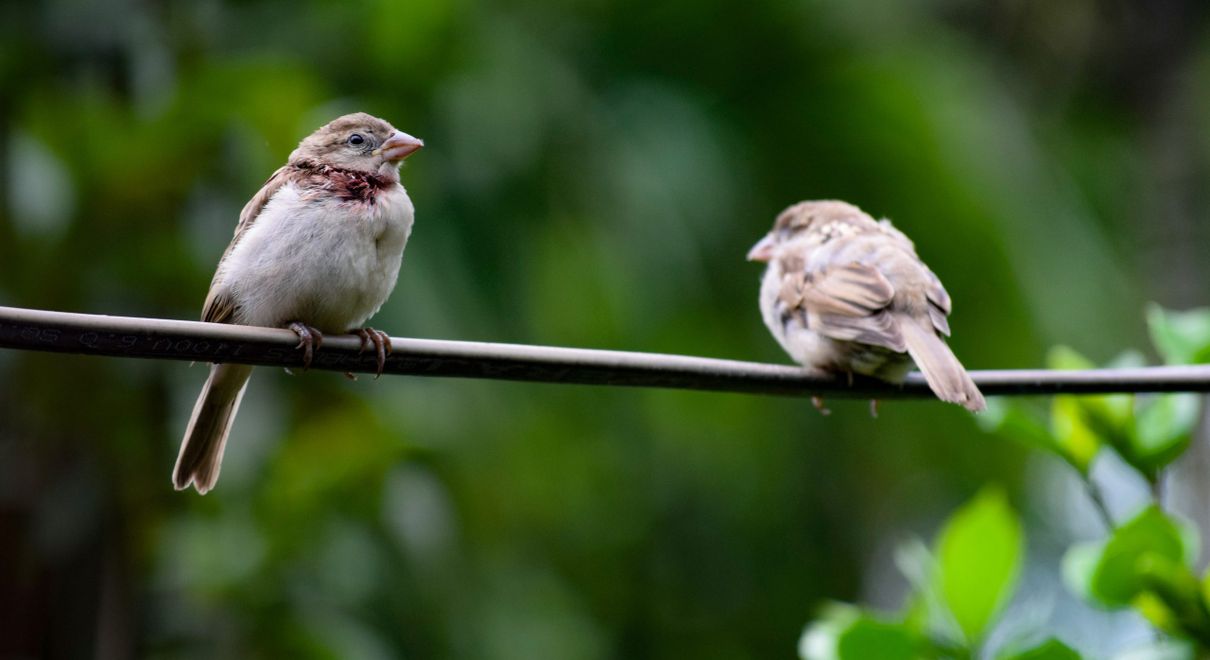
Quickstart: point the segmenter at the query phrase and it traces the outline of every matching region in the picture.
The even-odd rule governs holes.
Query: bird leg
[[[830,409],[826,408],[824,404],[823,398],[819,396],[812,396],[811,401],[814,407],[818,410],[820,414],[825,416],[830,415],[831,412]]]
[[[377,363],[375,379],[379,378],[383,373],[387,356],[392,353],[392,345],[390,336],[384,332],[367,327],[353,330],[352,333],[360,338],[361,342],[359,354],[364,353],[372,344],[375,350]]]
[[[870,413],[872,418],[877,418],[878,414],[879,400],[875,399],[870,399]]]
[[[299,338],[299,342],[295,347],[303,349],[303,371],[308,370],[312,362],[314,351],[322,345],[323,339],[323,334],[317,329],[297,321],[289,324],[288,328],[296,334]]]

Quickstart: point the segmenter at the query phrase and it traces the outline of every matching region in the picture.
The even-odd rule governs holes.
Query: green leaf
[[[1203,604],[1210,611],[1210,567],[1206,571],[1203,575],[1201,582],[1201,593]]]
[[[1184,311],[1175,311],[1167,310],[1154,303],[1148,306],[1146,315],[1152,342],[1167,364],[1197,364],[1210,362],[1210,308],[1202,308]]]
[[[1131,394],[1119,395],[1073,396],[1056,397],[1052,414],[1056,410],[1069,419],[1055,420],[1052,415],[1052,425],[1058,443],[1072,459],[1072,464],[1083,471],[1078,462],[1084,460],[1089,449],[1085,432],[1094,436],[1098,447],[1107,441],[1121,452],[1129,450],[1134,428],[1134,398]],[[1093,369],[1096,365],[1069,347],[1057,346],[1049,352],[1047,361],[1050,368],[1060,370]],[[1075,436],[1060,437],[1058,424],[1075,424],[1075,417],[1080,423],[1072,427]],[[1118,357],[1119,363],[1131,360],[1130,353]]]
[[[1132,430],[1134,417],[1134,396],[1130,394],[1116,394],[1114,395],[1082,396],[1076,398],[1083,409],[1093,429],[1109,437],[1128,438]]]
[[[864,615],[842,632],[837,644],[837,657],[841,660],[865,660],[871,658],[894,660],[900,659],[911,660],[919,657],[919,642],[903,625],[876,620]]]
[[[1188,636],[1204,640],[1210,638],[1210,617],[1203,603],[1201,591],[1201,582],[1185,563],[1169,559],[1154,553],[1149,553],[1140,558],[1139,568],[1143,584],[1147,590],[1139,594],[1134,601],[1134,607],[1159,629],[1175,635]]]
[[[1074,546],[1064,559],[1064,574],[1072,590],[1091,601],[1110,607],[1123,607],[1130,604],[1137,594],[1147,587],[1145,580],[1151,577],[1146,571],[1156,560],[1151,555],[1179,563],[1185,563],[1191,559],[1193,544],[1185,530],[1156,506],[1150,506],[1117,529],[1111,537],[1103,542]]]
[[[943,598],[968,640],[978,640],[999,609],[1009,597],[1014,589],[1022,553],[1023,535],[1019,520],[1008,504],[1002,490],[987,488],[952,516],[941,533],[937,545],[940,587]]]
[[[1139,569],[1142,582],[1146,590],[1134,598],[1134,607],[1159,629],[1170,633],[1179,634],[1182,628],[1204,622],[1200,601],[1200,586],[1197,579],[1188,567],[1154,553],[1147,553],[1140,558]]]
[[[1088,602],[1095,602],[1095,597],[1092,590],[1093,579],[1106,541],[1097,541],[1074,545],[1068,549],[1063,558],[1062,565],[1062,576],[1070,591]]]
[[[1046,363],[1049,369],[1056,370],[1086,370],[1096,368],[1096,364],[1068,346],[1059,345],[1051,348],[1046,357]]]
[[[1132,435],[1130,463],[1146,471],[1156,471],[1180,456],[1190,443],[1193,430],[1200,416],[1201,396],[1194,394],[1174,394],[1155,397],[1139,411],[1136,423],[1136,433]]]
[[[1179,625],[1177,613],[1158,595],[1149,591],[1144,591],[1136,595],[1132,602],[1133,608],[1158,630],[1171,634],[1179,631]]]
[[[1055,638],[1050,638],[1045,641],[1029,649],[1019,652],[999,656],[999,660],[1081,660],[1080,654],[1061,641]]]
[[[1101,444],[1109,443],[1125,461],[1153,482],[1160,469],[1181,455],[1190,442],[1193,429],[1200,415],[1200,396],[1189,394],[1153,397],[1136,412],[1136,398],[1132,395],[1067,396],[1055,397],[1052,403],[1051,433],[1057,453],[1082,473],[1086,474]],[[1051,350],[1048,356],[1048,364],[1055,369],[1089,369],[1094,364],[1071,348],[1059,346]],[[1139,363],[1139,355],[1127,351],[1114,360],[1115,365],[1131,365]],[[1168,318],[1160,312],[1152,326],[1172,330]],[[1010,420],[1005,416],[1001,423],[1007,424]]]
[[[820,618],[808,624],[799,639],[798,652],[801,660],[836,660],[838,656],[839,639],[844,630],[860,616],[856,607],[845,604],[831,604],[825,609]]]
[[[865,658],[912,659],[920,657],[924,640],[905,624],[882,619],[874,614],[849,604],[833,603],[825,607],[817,620],[811,623],[805,630],[799,641],[799,656],[805,660],[860,660]]]
[[[983,414],[976,416],[976,422],[984,431],[998,433],[1032,448],[1041,449],[1058,454],[1059,449],[1044,420],[1031,409],[1003,398],[992,398],[987,401],[987,409]]]
[[[1102,443],[1100,435],[1092,430],[1086,420],[1084,412],[1076,398],[1071,396],[1057,396],[1052,399],[1051,416],[1051,433],[1054,439],[1055,451],[1078,471],[1083,474],[1087,475],[1093,460],[1099,451]]]
[[[930,550],[921,540],[913,538],[897,546],[894,555],[895,565],[908,581],[911,591],[902,611],[904,625],[921,635],[927,630],[933,637],[949,640],[959,640],[962,634],[943,601],[937,576],[937,562]]]

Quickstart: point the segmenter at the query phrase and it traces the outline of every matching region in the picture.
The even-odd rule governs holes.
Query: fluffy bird
[[[363,350],[374,347],[380,375],[390,348],[389,335],[362,325],[381,307],[393,289],[414,218],[414,207],[399,179],[401,161],[422,147],[423,142],[366,113],[355,113],[336,118],[301,141],[284,166],[277,170],[243,208],[233,239],[220,260],[204,305],[202,319],[209,322],[291,328],[298,336],[306,368],[325,333],[353,333],[360,336]],[[214,364],[193,410],[172,477],[178,491],[193,485],[201,495],[213,488],[218,478],[225,444],[253,367],[239,364]]]
[[[913,243],[887,220],[877,221],[854,205],[839,201],[805,201],[786,208],[777,218],[771,231],[748,252],[748,260],[768,263],[761,285],[759,303],[764,323],[787,353],[803,366],[835,373],[860,374],[900,383],[914,362],[925,377],[931,389],[942,400],[958,404],[974,412],[986,409],[985,399],[941,336],[950,334],[948,319],[952,301],[939,279],[917,256]]]

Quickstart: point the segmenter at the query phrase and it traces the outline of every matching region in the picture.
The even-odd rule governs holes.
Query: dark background
[[[1210,300],[1206,180],[1210,169],[1210,55],[1205,3],[1013,0],[733,2],[225,1],[54,1],[0,4],[0,305],[193,320],[243,204],[303,136],[340,113],[365,109],[428,143],[402,171],[418,215],[395,294],[372,323],[394,335],[654,351],[785,362],[755,311],[760,268],[742,258],[784,206],[804,198],[844,198],[904,228],[954,297],[952,346],[969,368],[1036,367],[1051,344],[1069,344],[1099,361],[1147,344],[1141,310],[1148,300],[1180,309]],[[1053,582],[1054,549],[1096,529],[1056,465],[982,431],[962,409],[933,402],[888,402],[873,420],[862,402],[833,402],[826,418],[799,399],[391,377],[352,383],[334,374],[258,369],[235,426],[218,489],[204,498],[171,490],[170,471],[204,366],[0,351],[0,657],[791,658],[801,629],[826,598],[895,606],[904,587],[891,551],[907,537],[931,538],[940,519],[985,483],[1002,483],[1026,518],[1032,565],[1011,616],[1047,601],[1074,645],[1103,652],[1142,629],[1070,601]]]

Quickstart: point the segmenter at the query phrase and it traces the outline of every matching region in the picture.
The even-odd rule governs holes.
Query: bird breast
[[[273,196],[227,257],[219,273],[238,305],[237,322],[255,325],[280,326],[297,320],[329,333],[341,333],[360,326],[381,306],[393,289],[413,222],[414,208],[405,190],[399,184],[387,187],[363,199],[354,199],[288,182]]]

